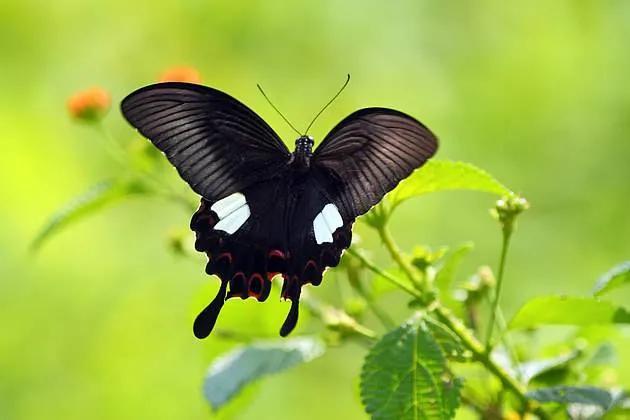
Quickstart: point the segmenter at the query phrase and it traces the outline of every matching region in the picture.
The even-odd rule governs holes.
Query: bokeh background
[[[213,296],[218,283],[203,273],[203,261],[176,257],[166,246],[169,231],[186,227],[190,214],[177,205],[154,199],[131,200],[63,231],[34,255],[28,245],[53,211],[101,179],[111,178],[122,170],[105,154],[98,130],[70,120],[64,103],[73,92],[98,84],[111,92],[115,103],[103,124],[123,142],[140,141],[122,119],[116,104],[131,90],[154,81],[164,69],[181,64],[198,68],[206,84],[229,92],[256,110],[291,145],[295,136],[255,90],[257,81],[296,126],[303,127],[350,73],[351,85],[310,131],[319,140],[339,119],[362,106],[388,106],[410,113],[431,127],[442,140],[438,157],[473,162],[528,198],[533,208],[521,218],[508,265],[503,308],[509,315],[530,296],[546,293],[586,294],[599,274],[628,257],[630,232],[630,88],[630,2],[620,0],[503,2],[494,0],[467,2],[325,0],[314,2],[252,1],[145,1],[7,0],[0,7],[0,413],[1,419],[205,419],[213,415],[202,397],[201,382],[210,360],[234,344],[217,338],[198,341],[191,335],[191,321],[206,299]],[[248,401],[222,414],[229,418],[364,418],[357,391],[357,378],[365,348],[355,344],[330,350],[323,358],[269,379],[242,397]],[[471,239],[477,245],[460,278],[482,264],[496,264],[500,232],[488,213],[493,197],[455,191],[412,200],[399,209],[391,228],[407,250],[416,244],[454,245]],[[222,326],[247,333],[274,336],[289,306],[272,297],[267,304],[229,302],[221,316]],[[339,301],[347,291],[332,272],[314,296]],[[355,230],[380,261],[386,262],[377,242],[360,223]],[[304,316],[297,333],[318,332],[322,326]],[[187,186],[165,165],[166,176],[174,187],[187,194]],[[385,302],[402,319],[405,303],[394,296]],[[621,381],[630,386],[627,353],[620,362]],[[628,302],[621,291],[614,299]]]

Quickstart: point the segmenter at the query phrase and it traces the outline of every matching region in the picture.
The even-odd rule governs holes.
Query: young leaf
[[[597,281],[592,292],[596,296],[600,296],[605,293],[624,285],[630,285],[630,261],[626,261],[617,265],[601,276]]]
[[[594,324],[609,324],[614,323],[625,324],[630,323],[630,312],[609,302],[598,300],[594,298],[551,296],[533,298],[521,307],[509,324],[510,329],[530,328],[541,325],[567,325],[582,326]]]
[[[379,296],[386,293],[394,291],[399,289],[397,286],[381,275],[376,274],[372,280],[371,285],[372,291],[371,291],[374,296]],[[397,267],[394,267],[383,270],[386,274],[397,279],[400,282],[408,285],[409,288],[413,288],[413,286],[408,279],[402,270]]]
[[[258,342],[232,351],[215,360],[210,367],[204,381],[204,395],[214,410],[218,410],[232,398],[244,387],[262,377],[285,370],[298,364],[310,361],[322,355],[325,350],[324,344],[318,339],[310,337],[266,342]]]
[[[431,160],[402,182],[389,196],[389,200],[393,208],[409,198],[437,191],[450,190],[471,190],[491,193],[501,196],[509,196],[513,193],[506,187],[485,171],[469,163],[440,160]]]
[[[362,400],[368,413],[375,419],[449,419],[453,417],[459,404],[460,381],[447,379],[446,359],[440,347],[423,320],[411,320],[385,335],[368,353],[362,369],[360,386]]]
[[[547,359],[534,360],[522,363],[516,366],[517,376],[523,383],[527,384],[533,379],[549,371],[563,367],[578,357],[579,353],[575,351],[570,353]]]
[[[63,228],[103,208],[131,195],[145,194],[151,191],[148,187],[139,181],[135,180],[106,180],[95,185],[82,194],[76,197],[52,215],[44,226],[39,232],[31,244],[31,249],[36,250],[47,240]]]
[[[474,245],[470,242],[460,245],[446,256],[443,264],[436,275],[435,280],[435,284],[443,296],[447,296],[456,272],[464,257],[473,249]]]
[[[558,387],[543,388],[534,390],[527,393],[528,398],[544,403],[548,402],[565,403],[578,403],[583,404],[596,405],[606,409],[610,406],[613,400],[611,393],[604,389],[587,386],[556,386]]]

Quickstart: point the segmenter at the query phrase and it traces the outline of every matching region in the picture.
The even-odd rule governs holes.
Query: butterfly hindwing
[[[327,170],[338,180],[338,188],[335,203],[345,220],[350,220],[366,212],[377,203],[403,179],[420,166],[436,152],[438,144],[436,136],[420,122],[401,112],[384,108],[364,108],[353,113],[341,121],[324,139],[313,154],[312,164]]]
[[[305,176],[296,173],[288,167],[271,179],[261,182],[223,199],[213,202],[203,199],[191,222],[191,227],[196,233],[196,250],[207,253],[208,261],[206,272],[220,276],[222,283],[218,297],[200,314],[195,323],[194,332],[201,339],[210,333],[222,304],[222,297],[245,299],[252,296],[260,301],[266,300],[271,289],[271,279],[279,273],[283,278],[282,297],[292,301],[291,309],[281,329],[281,335],[285,336],[293,329],[297,321],[299,300],[302,286],[309,283],[319,286],[325,269],[338,265],[342,251],[350,245],[352,221],[344,223],[337,213],[337,223],[334,217],[335,208],[328,193],[330,180],[317,169]],[[219,228],[222,221],[244,211],[247,206],[249,217],[234,233]],[[322,212],[326,218],[324,222],[330,236],[324,243],[316,238],[314,222]]]
[[[274,131],[256,114],[243,104],[229,95],[209,87],[189,83],[167,82],[144,87],[132,93],[123,100],[121,107],[124,117],[157,147],[161,150],[195,192],[212,201],[242,190],[248,186],[272,174],[284,165],[290,156],[290,152]]]

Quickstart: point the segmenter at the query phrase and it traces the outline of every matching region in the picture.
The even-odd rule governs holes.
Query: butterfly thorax
[[[310,161],[312,154],[312,149],[314,142],[313,138],[309,136],[302,136],[296,140],[295,145],[295,149],[292,154],[291,163],[292,166],[299,171],[307,171],[310,167]]]

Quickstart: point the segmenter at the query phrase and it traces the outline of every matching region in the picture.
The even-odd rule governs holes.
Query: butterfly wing
[[[352,113],[332,129],[315,151],[312,158],[312,164],[328,171],[337,181],[337,191],[334,192],[336,205],[344,221],[349,221],[360,215],[365,213],[414,170],[421,166],[436,152],[438,145],[437,138],[430,130],[417,120],[401,112],[384,108],[365,108]]]
[[[220,276],[221,286],[216,297],[198,316],[194,325],[195,336],[204,337],[210,333],[226,297],[230,295],[254,296],[263,301],[269,293],[270,283],[265,276],[268,243],[278,243],[279,231],[271,228],[276,220],[266,220],[273,212],[272,203],[282,200],[281,187],[291,154],[276,133],[255,113],[239,101],[224,93],[206,86],[184,83],[160,83],[139,89],[125,98],[121,105],[122,112],[129,123],[161,150],[193,190],[202,196],[201,206],[193,218],[191,226],[197,233],[197,249],[206,253],[209,258],[207,272]]]
[[[254,112],[236,99],[220,91],[202,85],[174,82],[146,86],[132,93],[124,99],[121,105],[122,112],[128,122],[162,151],[193,190],[209,201],[214,201],[240,191],[272,175],[287,162],[290,152],[274,131]]]
[[[224,298],[254,298],[265,302],[271,289],[271,278],[278,274],[283,276],[282,296],[292,302],[290,311],[281,329],[281,335],[286,336],[295,327],[298,316],[298,305],[302,286],[308,283],[320,285],[324,269],[338,265],[342,250],[350,245],[352,221],[335,223],[333,228],[325,232],[330,236],[324,241],[318,241],[314,229],[314,221],[331,198],[328,193],[330,189],[330,179],[323,171],[315,170],[308,174],[297,173],[288,168],[275,177],[242,190],[241,207],[230,204],[231,196],[213,203],[203,199],[191,222],[191,229],[196,232],[195,249],[208,254],[207,274],[217,274],[230,288],[222,286],[218,296],[200,315],[195,322],[194,332],[197,337],[204,338],[211,332]],[[235,214],[247,207],[248,220],[232,233],[219,229],[223,212],[222,208],[235,210]],[[324,228],[328,228],[324,221]]]

